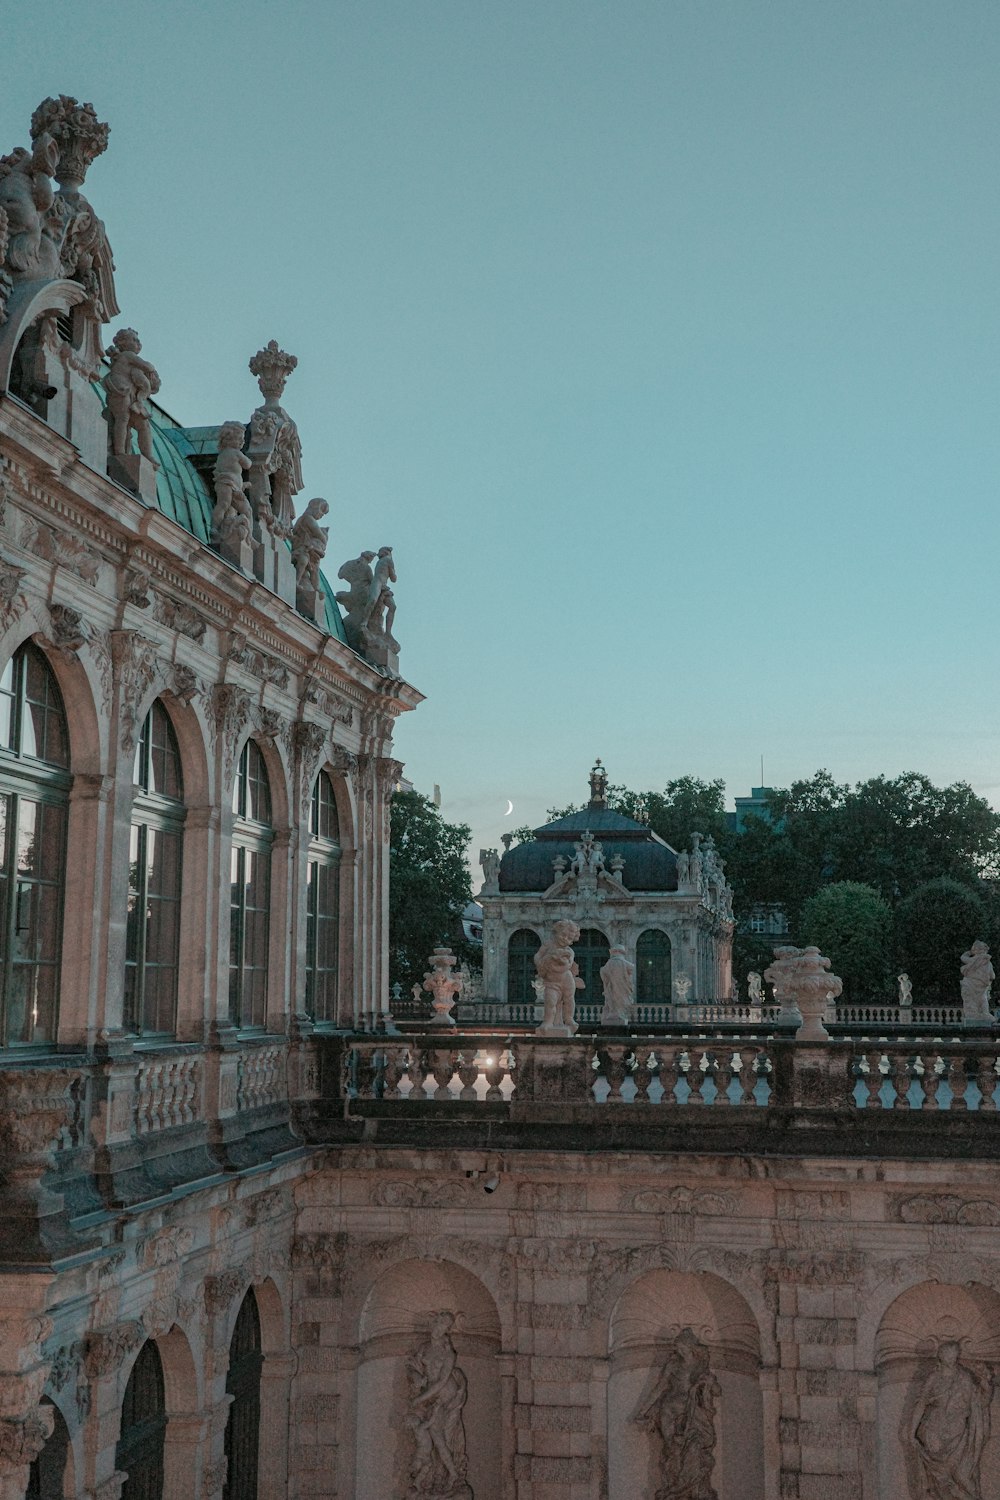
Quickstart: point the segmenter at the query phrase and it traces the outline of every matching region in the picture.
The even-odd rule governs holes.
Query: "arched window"
[[[65,864],[65,840],[68,794],[70,785],[67,723],[59,689],[43,654],[29,643],[18,649],[0,678],[0,974],[0,1044],[8,1046],[54,1043],[56,1036]]]
[[[137,747],[134,772],[134,795],[130,841],[124,1020],[125,1028],[141,1034],[171,1033],[175,1028],[178,979],[178,953],[184,808],[180,756],[173,727],[164,706],[157,699],[144,722]]]
[[[603,988],[600,976],[600,969],[607,962],[610,955],[610,948],[608,938],[597,929],[583,929],[579,940],[572,945],[580,977],[584,982],[584,989],[576,991],[576,1003],[590,1003],[603,1004]]]
[[[166,1415],[162,1362],[154,1341],[148,1340],[142,1347],[131,1372],[125,1391],[122,1406],[120,1435],[115,1452],[115,1469],[127,1475],[119,1500],[161,1500],[164,1480],[164,1447]]]
[[[535,996],[532,986],[535,977],[534,956],[540,946],[539,936],[532,930],[524,928],[515,931],[508,941],[508,976],[507,995],[510,1002],[521,1003],[534,1001]]]
[[[232,1397],[225,1434],[225,1452],[227,1460],[227,1476],[222,1500],[257,1500],[260,1409],[260,1383],[262,1362],[260,1323],[256,1300],[252,1289],[247,1292],[238,1314],[230,1345],[226,1390]]]
[[[640,1002],[670,1002],[672,995],[672,962],[670,941],[666,933],[658,929],[652,929],[641,933],[636,946],[636,999]]]
[[[68,1429],[60,1411],[48,1398],[43,1397],[41,1405],[53,1411],[54,1421],[53,1429],[42,1450],[31,1464],[25,1500],[62,1500],[66,1492],[65,1483],[69,1441]]]
[[[307,1014],[317,1021],[335,1021],[337,1016],[339,953],[339,867],[341,854],[339,823],[333,785],[326,772],[320,771],[312,793],[307,873],[307,918],[306,941],[305,1008]]]
[[[270,856],[273,837],[269,780],[261,751],[253,740],[249,740],[240,755],[233,795],[234,826],[231,868],[230,1017],[233,1023],[243,1028],[263,1027],[265,1023],[268,963]]]

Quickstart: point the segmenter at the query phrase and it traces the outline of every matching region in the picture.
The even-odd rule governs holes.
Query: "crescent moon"
[[[504,817],[509,816],[513,811],[513,803],[509,798],[508,801],[507,807]]]

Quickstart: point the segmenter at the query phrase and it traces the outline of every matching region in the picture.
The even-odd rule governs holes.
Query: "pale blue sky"
[[[363,547],[394,544],[403,671],[429,701],[399,726],[397,749],[422,790],[441,782],[446,814],[474,824],[474,854],[512,822],[541,822],[547,804],[580,796],[597,753],[616,779],[645,788],[686,772],[727,779],[730,798],[760,779],[781,785],[824,764],[841,780],[919,768],[941,782],[962,778],[1000,801],[997,610],[1000,354],[1000,9],[995,0],[796,0],[678,3],[631,0],[366,0],[276,4],[63,2],[5,17],[1,151],[27,141],[30,110],[49,92],[91,99],[113,134],[86,187],[115,247],[122,313],[161,372],[163,404],[189,425],[247,417],[257,397],[246,359],[270,336],[300,357],[284,402],[301,426],[307,491],[331,500],[330,577]]]

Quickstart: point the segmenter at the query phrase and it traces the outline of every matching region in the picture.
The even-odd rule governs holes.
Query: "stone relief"
[[[141,701],[153,683],[160,669],[157,642],[137,632],[121,630],[111,632],[111,654],[114,674],[118,688],[120,739],[123,750],[129,755],[134,751],[138,737],[138,714]]]
[[[436,1182],[416,1181],[383,1181],[376,1183],[371,1195],[372,1205],[387,1207],[430,1207],[439,1208],[463,1205],[467,1201],[469,1189],[466,1181],[452,1181],[445,1180]]]
[[[235,757],[236,747],[243,731],[250,723],[250,695],[244,688],[227,683],[214,685],[211,696],[212,716],[217,735],[222,736],[227,774],[231,770]]]
[[[152,437],[147,399],[160,390],[159,376],[153,365],[140,357],[141,342],[135,330],[126,328],[118,331],[106,352],[112,366],[102,381],[107,397],[107,408],[111,418],[111,441],[113,454],[120,457],[129,456],[129,434],[134,430],[140,454],[151,463],[156,463],[152,445]]]
[[[981,1460],[984,1447],[990,1435],[990,1409],[993,1391],[993,1376],[986,1364],[962,1360],[961,1344],[948,1340],[940,1343],[933,1366],[923,1381],[913,1412],[911,1439],[923,1477],[927,1500],[984,1500],[981,1484]]]
[[[583,988],[583,982],[579,977],[571,944],[580,938],[580,930],[574,922],[565,920],[554,924],[549,938],[539,949],[534,957],[535,969],[544,986],[543,996],[544,1010],[543,1021],[536,1034],[545,1035],[571,1036],[578,1030],[575,1018],[575,990]]]
[[[188,603],[162,594],[157,597],[153,616],[168,627],[198,642],[202,641],[207,629],[207,621],[201,613]]]
[[[283,690],[289,685],[289,672],[284,663],[252,645],[244,632],[232,631],[227,653],[230,660],[245,667],[257,678]]]
[[[655,1472],[659,1481],[655,1500],[719,1500],[712,1483],[716,1446],[715,1413],[721,1385],[709,1369],[709,1351],[690,1328],[683,1329],[677,1337],[649,1396],[642,1401],[633,1421],[654,1436]]]
[[[55,1413],[52,1407],[43,1406],[23,1419],[0,1417],[0,1470],[23,1467],[30,1464],[37,1458],[54,1427]]]
[[[87,1376],[91,1380],[101,1378],[117,1370],[127,1357],[138,1349],[145,1340],[146,1336],[142,1323],[136,1320],[121,1322],[110,1329],[88,1333],[84,1342],[84,1365]]]
[[[89,630],[83,620],[81,613],[71,607],[55,602],[48,607],[52,625],[52,640],[54,645],[63,651],[77,652],[89,638]]]
[[[981,1227],[995,1227],[1000,1225],[1000,1205],[988,1199],[966,1199],[956,1195],[944,1194],[899,1195],[890,1200],[889,1211],[893,1218],[906,1223],[951,1224]]]
[[[467,1399],[467,1380],[457,1363],[457,1354],[451,1337],[456,1315],[446,1310],[435,1314],[427,1341],[407,1359],[408,1409],[403,1422],[413,1435],[414,1451],[410,1464],[409,1484],[406,1500],[473,1500],[473,1493],[467,1482],[466,1438],[462,1413]]]
[[[21,540],[26,549],[47,561],[66,567],[91,586],[96,586],[99,578],[101,558],[97,550],[75,537],[57,531],[43,522],[28,523]]]
[[[625,1211],[687,1213],[709,1216],[731,1217],[737,1213],[737,1203],[734,1194],[708,1189],[695,1189],[680,1185],[669,1189],[645,1189],[624,1192],[621,1207]]]
[[[26,601],[22,592],[22,587],[26,571],[0,558],[0,620],[5,628],[16,615],[20,615],[26,607]]]

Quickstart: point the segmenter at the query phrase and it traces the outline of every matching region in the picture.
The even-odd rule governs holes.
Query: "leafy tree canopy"
[[[447,943],[461,958],[478,963],[481,955],[464,941],[460,914],[471,899],[470,875],[466,859],[470,837],[469,825],[448,823],[428,798],[416,792],[399,792],[392,798],[390,833],[389,926],[390,976],[407,990],[424,977],[432,948]]]
[[[831,960],[832,971],[842,979],[844,999],[860,1000],[888,994],[891,989],[893,950],[893,915],[890,906],[872,886],[860,882],[842,881],[827,885],[808,899],[802,907],[799,936],[803,944],[814,944]]]
[[[983,902],[975,890],[948,877],[944,877],[921,884],[900,903],[896,915],[899,962],[912,979],[915,994],[928,1001],[959,1003],[960,956],[976,938],[986,938],[987,913]]]

